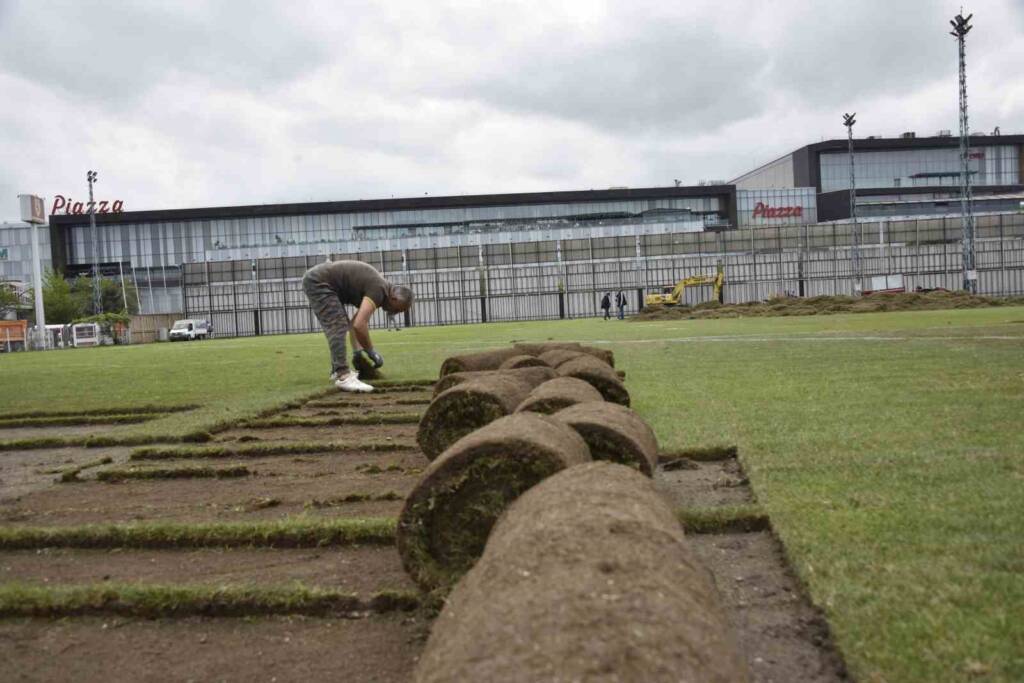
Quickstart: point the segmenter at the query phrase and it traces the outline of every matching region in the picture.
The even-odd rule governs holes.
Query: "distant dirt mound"
[[[964,292],[937,291],[925,293],[880,293],[862,297],[842,296],[822,296],[806,298],[792,297],[773,298],[763,302],[723,305],[713,301],[694,306],[656,307],[646,307],[630,320],[639,321],[715,318],[800,316],[845,313],[863,313],[895,311],[939,310],[1024,305],[1024,297],[999,298],[974,295]]]

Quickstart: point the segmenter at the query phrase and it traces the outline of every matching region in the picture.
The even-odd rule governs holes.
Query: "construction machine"
[[[684,303],[683,296],[686,286],[713,285],[714,289],[714,300],[722,302],[723,298],[724,276],[724,269],[720,263],[716,275],[712,276],[701,275],[684,278],[678,281],[673,289],[666,287],[662,294],[648,294],[645,299],[645,306],[649,307],[664,306],[675,306]]]

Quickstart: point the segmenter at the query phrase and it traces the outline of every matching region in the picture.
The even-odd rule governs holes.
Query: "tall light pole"
[[[853,129],[856,113],[851,114],[845,113],[843,117],[843,125],[848,129],[848,151],[850,171],[849,207],[852,224],[852,236],[851,259],[853,282],[853,296],[860,295],[863,283],[863,278],[860,254],[860,234],[856,211],[856,199],[855,166],[853,144]]]
[[[93,266],[92,270],[93,286],[94,312],[96,315],[102,313],[102,305],[101,290],[99,276],[99,252],[98,248],[99,244],[95,219],[95,204],[93,192],[93,186],[97,179],[98,174],[91,170],[87,172],[87,179],[89,186],[89,213],[92,238],[93,256]]]
[[[959,108],[961,168],[960,173],[961,208],[962,216],[963,289],[975,294],[977,287],[977,274],[975,262],[975,223],[973,213],[972,185],[969,167],[969,135],[965,51],[965,37],[972,27],[969,23],[974,14],[969,14],[966,18],[959,14],[950,21],[953,28],[950,34],[957,38],[959,62]]]

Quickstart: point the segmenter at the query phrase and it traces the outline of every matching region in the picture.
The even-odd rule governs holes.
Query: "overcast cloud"
[[[16,219],[18,193],[86,197],[85,170],[99,170],[98,198],[123,200],[128,210],[432,195],[658,186],[730,178],[810,142],[843,136],[841,113],[858,111],[857,136],[957,129],[956,47],[947,22],[961,8],[959,0],[728,2],[420,2],[90,1],[0,0],[0,219]],[[963,6],[976,15],[968,46],[971,126],[976,131],[1024,132],[1024,1],[987,0]]]

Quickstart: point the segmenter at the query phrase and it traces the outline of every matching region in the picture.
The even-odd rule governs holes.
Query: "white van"
[[[182,340],[186,341],[199,340],[208,338],[210,330],[209,324],[206,320],[184,319],[175,322],[169,332],[169,340],[173,342]]]

